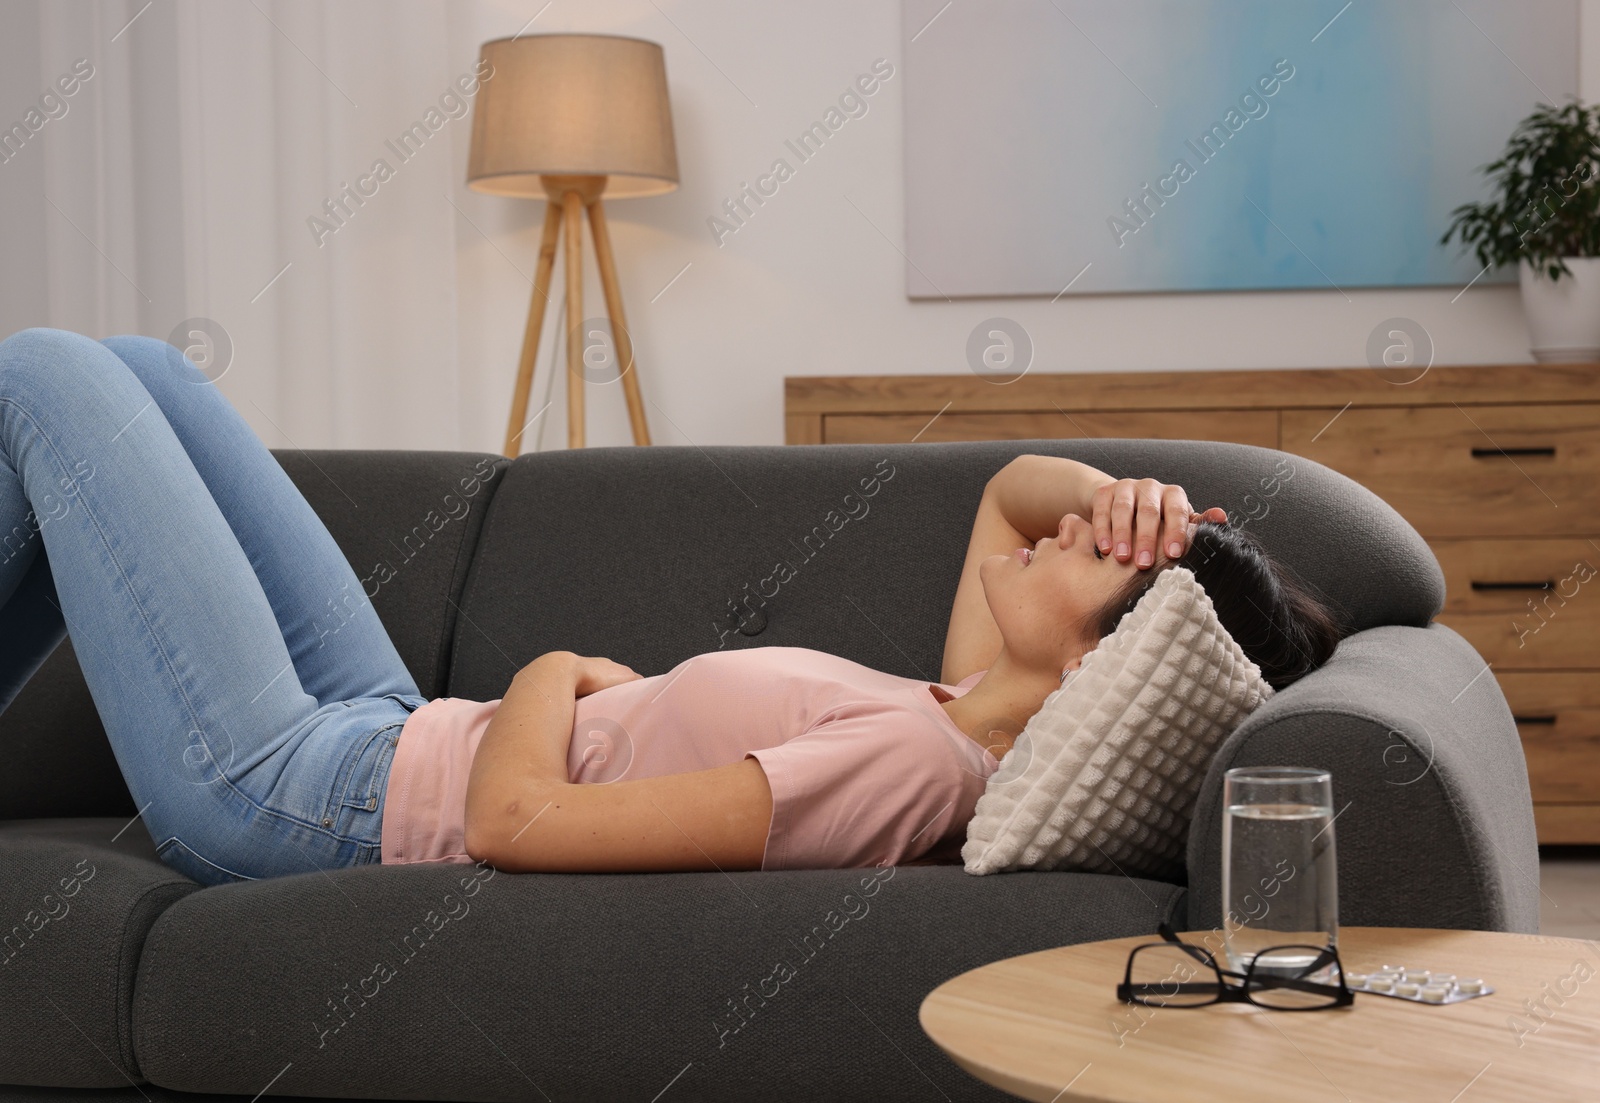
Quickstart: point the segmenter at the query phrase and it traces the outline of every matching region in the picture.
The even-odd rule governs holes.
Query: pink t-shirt
[[[981,671],[952,686],[891,675],[830,654],[806,648],[771,646],[701,654],[663,674],[631,681],[577,699],[568,762],[570,782],[597,783],[705,770],[756,757],[769,781],[774,803],[761,869],[850,868],[907,862],[964,830],[998,761],[956,726],[939,702],[963,695],[983,676]],[[402,728],[387,785],[381,840],[381,863],[470,862],[464,846],[465,795],[473,754],[500,703],[440,697],[415,710]]]

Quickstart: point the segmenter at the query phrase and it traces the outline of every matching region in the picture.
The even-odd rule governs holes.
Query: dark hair
[[[1223,523],[1203,522],[1198,524],[1189,550],[1172,564],[1190,569],[1210,599],[1221,623],[1274,689],[1281,689],[1322,665],[1331,656],[1344,631],[1334,610],[1309,590],[1289,569],[1275,560],[1253,533]],[[1145,570],[1133,575],[1090,624],[1098,640],[1110,634],[1156,580],[1159,571]]]

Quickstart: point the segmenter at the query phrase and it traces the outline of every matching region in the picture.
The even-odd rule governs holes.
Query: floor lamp
[[[564,246],[566,292],[568,446],[584,446],[584,406],[582,274],[582,221],[587,214],[635,444],[651,443],[602,200],[660,194],[677,188],[678,170],[662,48],[654,42],[620,36],[552,34],[493,40],[482,45],[479,71],[485,73],[475,100],[467,184],[480,193],[547,199],[533,290],[508,422],[505,454],[519,454],[539,342],[558,245]]]

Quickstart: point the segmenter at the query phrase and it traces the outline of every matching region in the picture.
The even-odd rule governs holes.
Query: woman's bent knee
[[[33,327],[18,331],[0,342],[0,366],[49,366],[59,363],[67,357],[80,356],[90,349],[98,348],[98,342],[84,335],[65,330],[45,327]]]
[[[76,425],[97,432],[99,421],[116,422],[118,428],[150,401],[150,395],[123,361],[107,347],[89,337],[68,331],[41,327],[21,330],[0,343],[0,421],[8,426],[15,420],[6,410],[22,413],[22,424]],[[84,424],[83,418],[93,419],[97,424]]]

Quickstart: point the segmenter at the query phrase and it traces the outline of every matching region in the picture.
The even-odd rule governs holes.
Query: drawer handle
[[[1493,458],[1498,456],[1513,457],[1527,457],[1534,456],[1555,457],[1556,451],[1554,446],[1546,447],[1492,448],[1475,447],[1471,448],[1471,455],[1475,458]]]
[[[1539,715],[1527,716],[1513,715],[1514,722],[1519,725],[1554,725],[1557,719],[1555,715]]]
[[[1474,580],[1469,584],[1474,592],[1490,591],[1539,590],[1549,590],[1554,588],[1556,582],[1552,579],[1540,581],[1482,581]]]

